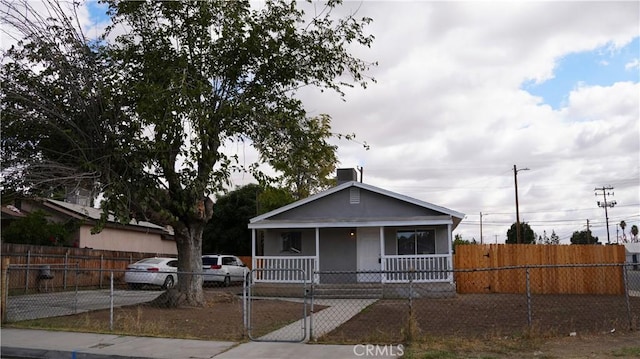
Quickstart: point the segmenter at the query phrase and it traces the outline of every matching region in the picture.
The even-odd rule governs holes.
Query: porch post
[[[384,272],[386,269],[385,250],[385,246],[384,227],[382,226],[379,227],[380,249],[380,261],[381,265],[380,268],[383,273],[381,273],[381,282],[384,283],[386,282],[386,275]]]
[[[256,229],[252,229],[252,261],[251,266],[252,264],[252,270],[255,269],[256,269]]]
[[[448,269],[451,270],[453,269],[452,256],[452,225],[450,222],[448,225],[447,223],[448,244],[448,256],[447,261]],[[447,273],[448,280],[449,282],[453,282],[453,274],[451,271]]]
[[[319,227],[316,227],[315,230],[315,266],[316,266],[313,270],[315,272],[320,270],[320,265],[319,244]],[[312,273],[313,275],[312,279],[314,283],[318,283],[319,279],[315,273]]]

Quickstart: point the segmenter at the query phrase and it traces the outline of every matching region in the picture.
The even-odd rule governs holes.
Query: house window
[[[401,230],[396,233],[397,243],[397,251],[398,255],[434,254],[436,253],[435,246],[435,230],[431,229],[416,229],[412,230]]]
[[[301,253],[301,232],[285,232],[281,234],[282,242],[282,251],[284,252]]]

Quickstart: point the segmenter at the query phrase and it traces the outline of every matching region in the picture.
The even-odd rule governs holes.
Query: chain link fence
[[[301,342],[307,339],[310,331],[311,319],[312,298],[310,290],[311,284],[306,280],[307,276],[303,269],[255,269],[250,272],[247,280],[244,284],[244,301],[245,327],[249,338],[254,341],[285,342]],[[272,321],[257,320],[266,316],[274,316],[283,306],[294,314],[290,323],[282,326],[274,326]],[[266,283],[260,279],[269,277],[286,278],[288,282]]]
[[[325,298],[341,298],[342,310],[325,319],[320,311],[314,321],[314,328],[330,322],[343,321],[337,328],[327,333],[318,333],[311,339],[323,342],[349,342],[396,343],[409,341],[426,336],[449,336],[474,338],[531,335],[542,336],[561,336],[640,329],[640,271],[633,270],[631,265],[612,264],[606,265],[522,266],[451,271],[457,280],[478,281],[471,287],[478,289],[460,294],[460,283],[429,282],[411,279],[422,277],[416,272],[378,272],[358,273],[359,282],[326,285],[314,284],[314,304]],[[380,275],[389,279],[402,274],[410,279],[406,282],[380,283]],[[321,272],[320,277],[345,277],[343,272]],[[594,282],[603,273],[613,275]],[[354,316],[353,309],[359,309]]]
[[[86,269],[74,264],[33,267],[9,266],[5,272],[3,287],[3,318],[5,322],[22,324],[37,321],[39,327],[97,331],[131,332],[141,334],[221,340],[305,341],[352,343],[401,343],[428,336],[449,336],[473,338],[525,335],[560,336],[640,329],[640,273],[632,264],[540,266],[525,266],[448,271],[441,278],[453,277],[454,281],[433,281],[434,276],[415,271],[373,272],[313,272],[313,282],[296,281],[296,277],[307,278],[305,274],[284,276],[288,281],[266,281],[263,273],[251,271],[250,281],[232,283],[225,288],[224,281],[205,282],[203,308],[167,308],[166,291],[161,285],[129,286],[125,279],[126,271]],[[206,275],[202,273],[158,272],[162,275]],[[102,285],[95,285],[96,276],[103,278]]]

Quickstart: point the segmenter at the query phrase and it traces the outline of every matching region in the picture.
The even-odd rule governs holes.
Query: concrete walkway
[[[312,339],[321,337],[321,336],[330,332],[350,319],[365,308],[377,301],[377,299],[319,299],[314,301],[314,305],[328,306],[328,307],[305,318],[270,333],[257,339],[261,341],[294,340],[299,337],[301,341],[307,342]],[[302,322],[306,319],[306,325]],[[306,333],[302,331],[306,327]]]

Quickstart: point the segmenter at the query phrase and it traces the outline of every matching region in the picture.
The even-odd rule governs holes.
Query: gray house
[[[286,283],[305,282],[326,283],[406,283],[410,277],[416,282],[431,283],[453,283],[452,268],[452,232],[465,216],[461,213],[356,181],[356,172],[352,169],[338,171],[338,186],[251,219],[249,225],[252,232],[252,268],[256,270],[255,282]]]

